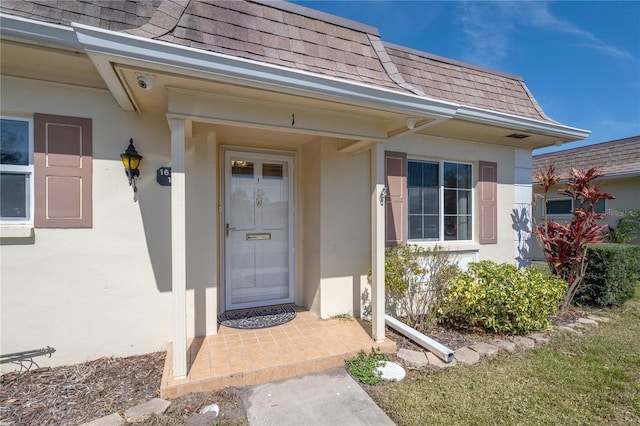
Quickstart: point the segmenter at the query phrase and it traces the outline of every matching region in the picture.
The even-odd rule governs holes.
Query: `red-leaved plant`
[[[571,219],[561,223],[549,220],[547,212],[547,196],[552,187],[562,180],[556,173],[554,167],[550,166],[547,171],[541,171],[534,174],[534,179],[542,188],[544,194],[542,198],[544,213],[543,223],[535,227],[533,234],[537,236],[543,248],[546,260],[557,275],[567,281],[569,286],[561,302],[560,309],[566,311],[583,281],[587,264],[587,250],[589,245],[601,242],[605,239],[608,233],[608,225],[598,225],[596,221],[605,218],[605,214],[595,212],[596,203],[601,200],[615,198],[610,194],[602,191],[596,180],[604,175],[593,168],[586,170],[571,168],[569,178],[564,187],[556,193],[572,198],[574,209]]]

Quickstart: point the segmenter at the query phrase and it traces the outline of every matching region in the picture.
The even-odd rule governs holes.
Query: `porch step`
[[[307,311],[298,312],[294,320],[281,326],[257,330],[238,330],[221,326],[217,335],[194,339],[188,343],[189,351],[188,355],[189,365],[188,376],[183,379],[173,379],[172,369],[173,355],[171,342],[168,349],[160,392],[160,398],[170,399],[190,393],[215,391],[227,387],[241,387],[255,385],[322,371],[344,365],[344,358],[355,356],[361,350],[370,351],[373,346],[387,353],[396,353],[396,344],[388,339],[383,343],[379,344],[373,341],[368,332],[369,326],[355,319],[345,320],[338,319],[322,320]]]

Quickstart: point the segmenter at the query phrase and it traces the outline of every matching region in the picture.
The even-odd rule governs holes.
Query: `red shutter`
[[[385,182],[387,189],[386,204],[386,224],[386,246],[402,244],[406,244],[407,240],[407,184],[406,180],[407,176],[407,155],[404,153],[385,151]]]
[[[35,226],[45,228],[92,228],[92,119],[38,114],[34,114],[34,148]]]
[[[480,244],[497,244],[497,163],[479,161],[479,229],[480,227],[479,240]]]

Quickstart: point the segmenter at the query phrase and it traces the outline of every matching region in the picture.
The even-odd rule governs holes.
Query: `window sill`
[[[34,233],[34,226],[30,224],[25,224],[15,225],[5,224],[0,226],[0,238],[29,238],[33,237]]]
[[[457,251],[461,252],[466,251],[479,251],[482,246],[472,241],[461,242],[455,241],[441,241],[437,242],[417,241],[408,241],[408,244],[412,244],[426,248],[432,248],[436,246],[436,245],[445,249],[449,251]]]

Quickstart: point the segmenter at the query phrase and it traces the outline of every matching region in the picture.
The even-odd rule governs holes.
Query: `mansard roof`
[[[384,42],[376,28],[290,3],[279,1],[264,1],[140,0],[115,1],[93,0],[52,2],[39,0],[27,1],[4,0],[0,4],[2,12],[41,21],[65,24],[75,22],[198,49],[229,55],[392,90],[550,123],[558,124],[546,116],[526,86],[522,78]]]

